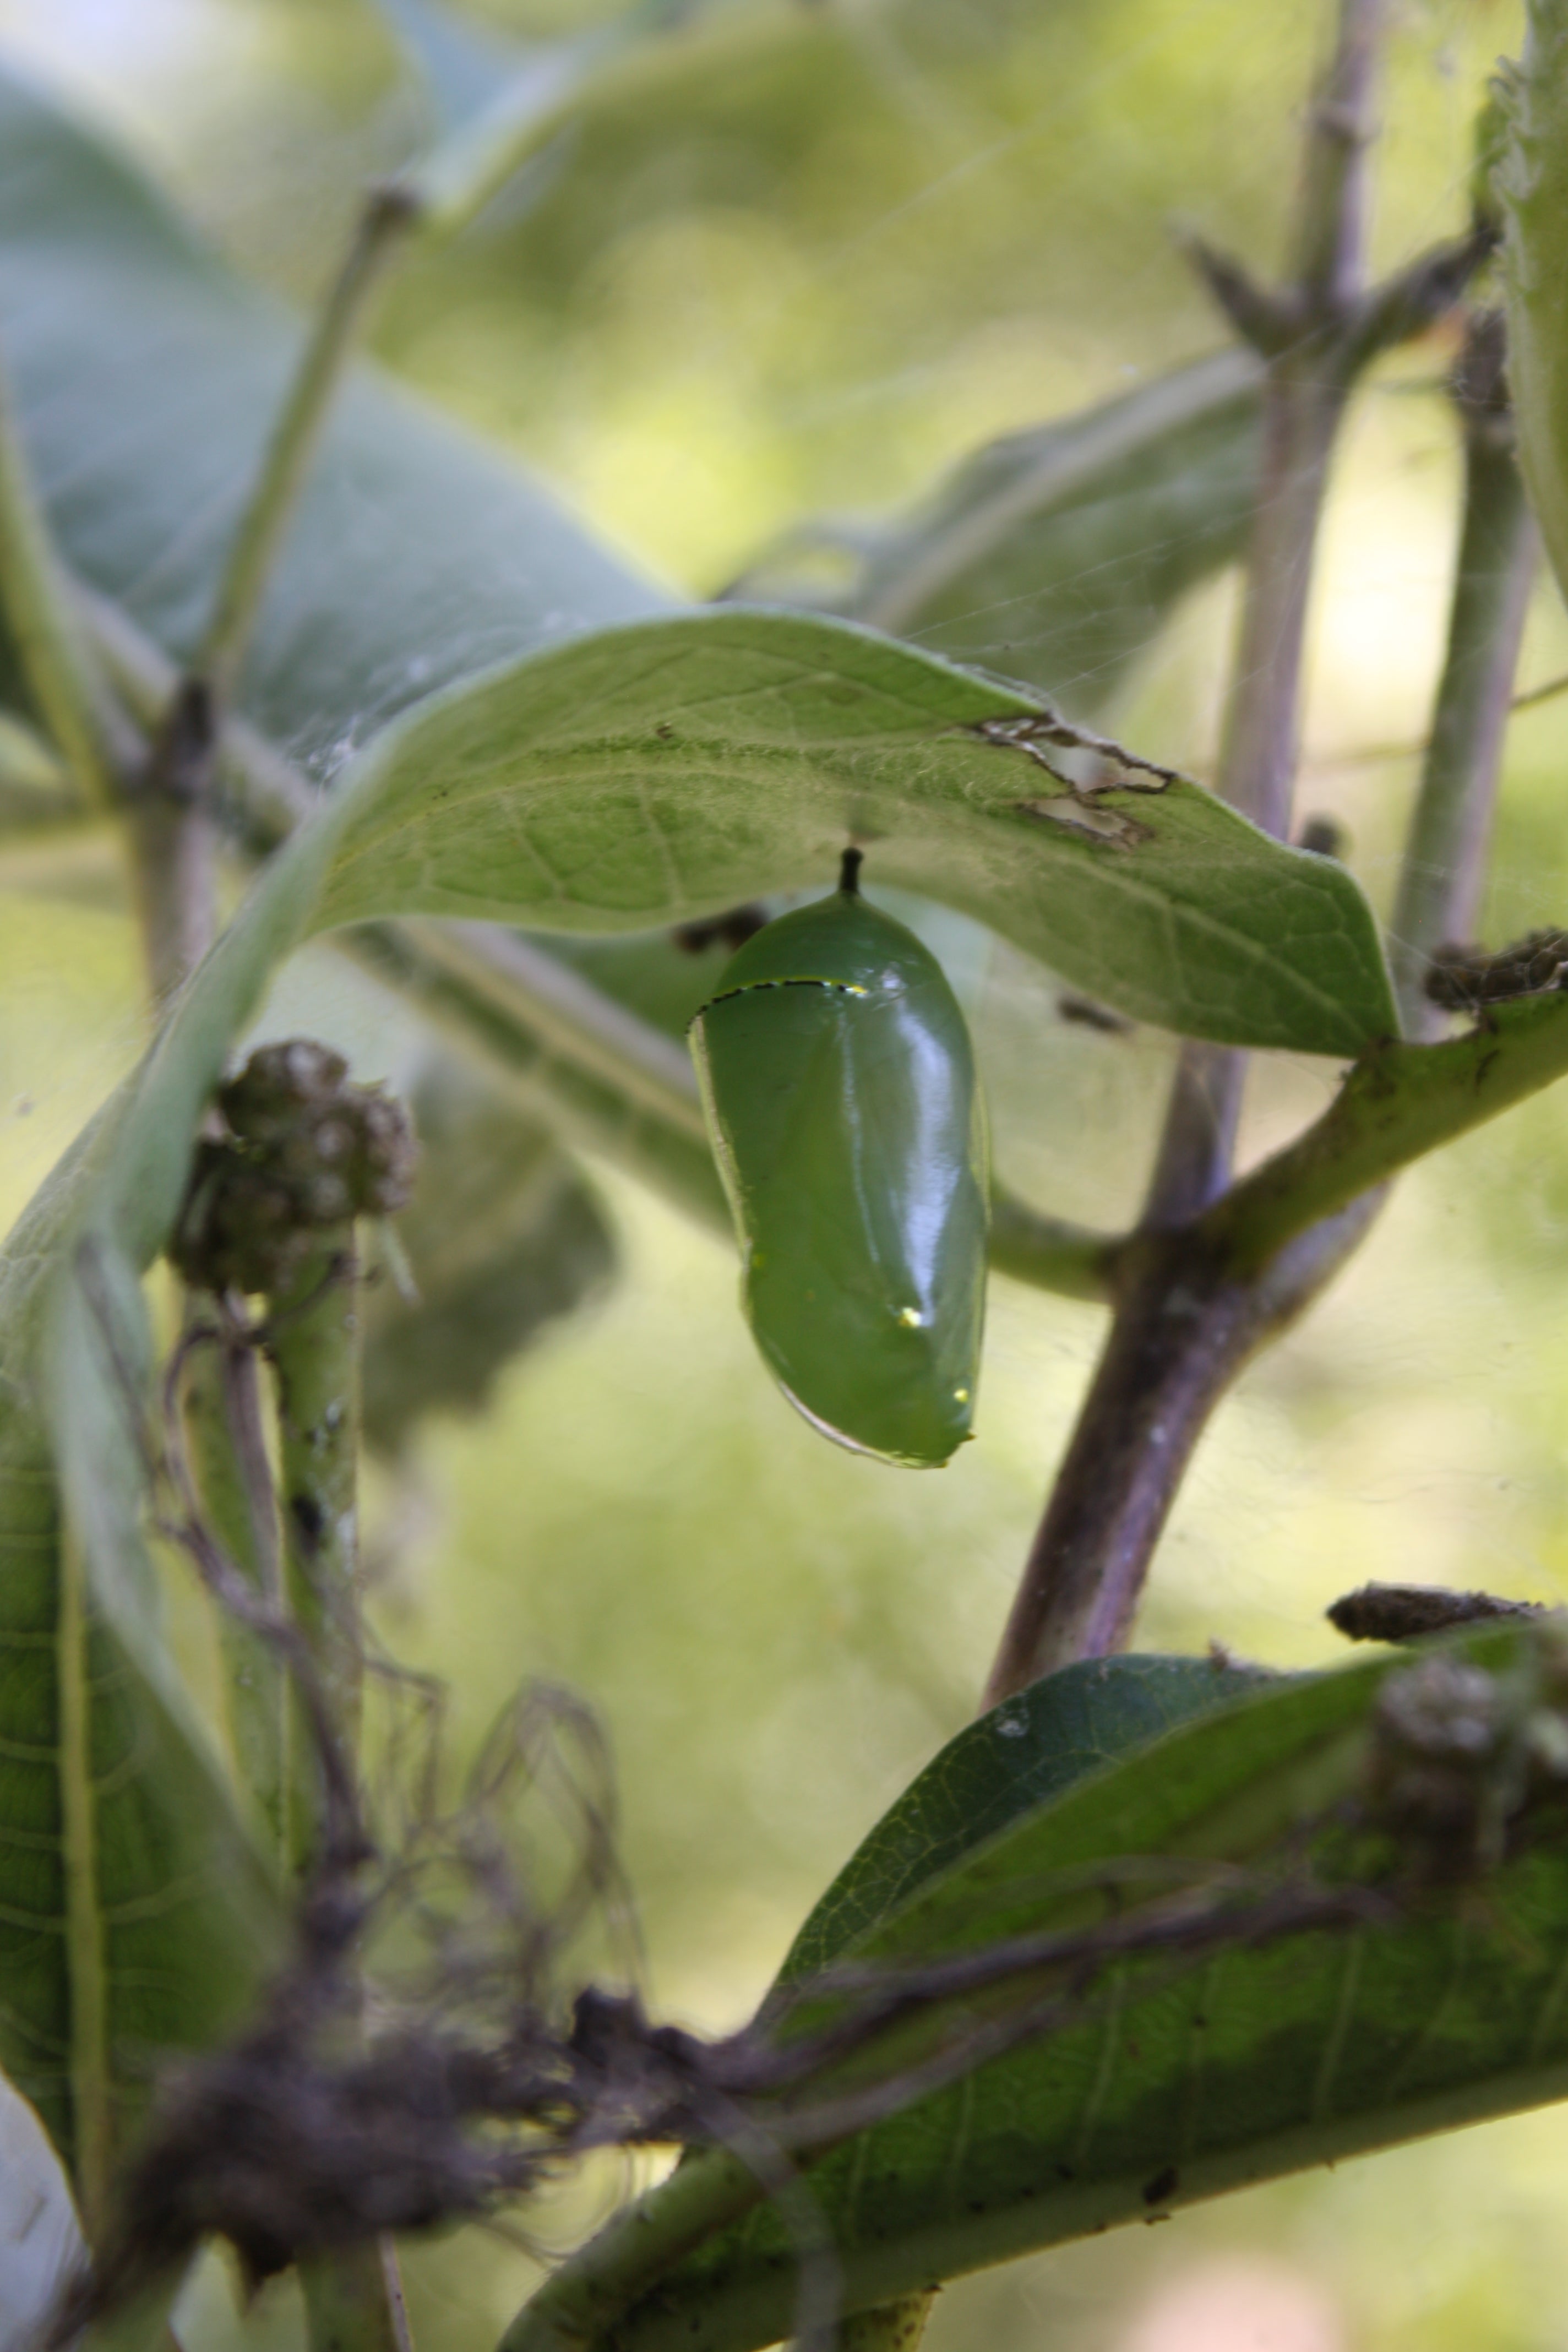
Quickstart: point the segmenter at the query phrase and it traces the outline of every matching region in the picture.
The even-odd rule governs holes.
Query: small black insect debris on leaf
[[[1298,833],[1294,846],[1315,855],[1343,861],[1348,845],[1345,829],[1336,818],[1322,814],[1314,814],[1305,819]]]
[[[319,1542],[323,1531],[324,1523],[321,1507],[313,1496],[300,1494],[290,1497],[289,1507],[291,1517],[306,1544],[313,1547]]]
[[[1136,1026],[1131,1021],[1088,998],[1065,992],[1057,999],[1057,1013],[1062,1021],[1108,1034],[1120,1035],[1131,1034]]]
[[[734,952],[763,929],[770,919],[764,908],[755,904],[748,904],[727,910],[715,917],[677,927],[671,935],[675,945],[684,952],[696,956],[719,944]]]
[[[1180,2179],[1175,2166],[1168,2165],[1160,2169],[1143,2187],[1141,2193],[1146,2205],[1154,2206],[1163,2204],[1176,2190]]]

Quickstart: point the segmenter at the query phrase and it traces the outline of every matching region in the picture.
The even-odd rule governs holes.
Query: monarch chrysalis
[[[849,850],[837,892],[770,923],[740,950],[689,1031],[711,1139],[731,1202],[742,1253],[744,1305],[760,1349],[792,1402],[824,1432],[851,1448],[914,1467],[942,1465],[970,1432],[983,1322],[988,1197],[984,1117],[964,1018],[939,964],[912,933],[858,897],[859,851]]]

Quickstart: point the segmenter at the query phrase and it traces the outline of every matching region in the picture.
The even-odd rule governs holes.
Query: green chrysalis
[[[744,1306],[760,1349],[791,1400],[818,1428],[846,1445],[907,1466],[940,1466],[970,1433],[983,1324],[988,1204],[985,1131],[971,1045],[961,1010],[937,961],[910,932],[858,897],[859,851],[849,850],[837,893],[770,923],[740,950],[689,1031],[711,1139],[733,1208],[742,1254]]]

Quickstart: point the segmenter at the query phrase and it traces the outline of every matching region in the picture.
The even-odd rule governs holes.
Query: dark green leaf
[[[833,2228],[850,2309],[883,2303],[931,2282],[1247,2183],[1560,2096],[1568,2089],[1568,2003],[1563,1997],[1568,1932],[1568,1846],[1560,1809],[1485,1885],[1412,1897],[1396,1924],[1320,1929],[1221,1948],[1188,1965],[1146,1958],[1117,1967],[1063,2023],[855,2137],[809,2166],[805,2175]],[[1086,1917],[1086,1880],[1145,1856],[1247,1866],[1275,1861],[1358,1786],[1370,1707],[1400,1659],[1274,1686],[1174,1731],[1024,1814],[916,1891],[852,1947],[857,1960],[928,1962]],[[607,2352],[753,2352],[788,2332],[798,2255],[777,2212],[764,2205],[681,2263],[596,2342]],[[1447,1648],[1518,1688],[1539,1672],[1541,1633],[1480,1635]],[[973,2000],[927,2015],[881,2064],[961,2042],[976,2017]],[[571,2264],[510,2333],[511,2352],[554,2343],[550,2309]],[[677,2175],[689,2223],[706,2166],[721,2193],[731,2159],[711,2154]],[[1123,1888],[1125,1906],[1155,1900],[1132,1879]],[[805,2095],[843,2087],[856,2062]],[[644,2226],[657,2234],[656,2190]]]
[[[939,1753],[878,1822],[810,1914],[784,1961],[781,1980],[793,1981],[820,1970],[917,1891],[1020,1816],[1057,1798],[1088,1774],[1115,1763],[1169,1730],[1251,1692],[1278,1684],[1278,1675],[1214,1658],[1127,1655],[1076,1663],[1045,1677],[964,1728]]]

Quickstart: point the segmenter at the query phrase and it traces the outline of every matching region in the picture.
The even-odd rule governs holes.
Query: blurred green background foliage
[[[377,354],[407,384],[542,471],[614,543],[689,594],[716,593],[778,534],[823,517],[883,519],[978,444],[1132,385],[1221,340],[1170,234],[1184,221],[1266,268],[1276,256],[1294,138],[1324,13],[1271,0],[726,0],[558,147],[531,211],[504,197],[457,246],[401,278],[380,318]],[[499,1381],[478,1415],[439,1420],[373,1478],[371,1541],[380,1633],[392,1652],[449,1684],[451,1742],[468,1751],[521,1676],[563,1678],[601,1710],[619,1759],[624,1841],[659,2008],[713,2028],[744,2016],[816,1893],[878,1813],[972,1710],[1045,1486],[1098,1342],[1100,1311],[994,1283],[978,1439],[940,1479],[897,1473],[826,1448],[777,1397],[738,1318],[732,1254],[609,1171],[590,1171],[619,1272]],[[1559,1088],[1415,1172],[1331,1295],[1247,1377],[1206,1440],[1163,1548],[1139,1646],[1231,1649],[1281,1666],[1332,1657],[1323,1605],[1366,1577],[1415,1578],[1567,1601],[1568,1094]],[[1548,2347],[1568,2336],[1568,2288],[1553,2255],[1568,2200],[1568,2121],[1550,2111],[1237,2199],[950,2290],[931,2351],[1058,2352]],[[413,152],[431,104],[367,0],[5,0],[0,29],[13,54],[117,125],[243,269],[300,303],[323,285],[366,177]],[[1437,661],[1451,567],[1457,461],[1436,338],[1386,365],[1359,401],[1336,480],[1314,619],[1302,813],[1333,814],[1373,901],[1385,908]],[[0,1213],[8,1220],[145,1037],[136,940],[110,849],[97,860],[38,850],[0,876]],[[953,917],[939,942],[976,1029],[1003,1176],[1042,1208],[1109,1223],[1138,1200],[1173,1047],[1157,1034],[1109,1034],[1063,1018],[1055,980]],[[1494,58],[1518,45],[1514,0],[1406,0],[1394,40],[1373,247],[1386,266],[1462,223],[1473,111]],[[1492,942],[1568,914],[1567,701],[1521,715],[1513,729],[1485,934]],[[1234,596],[1226,580],[1187,601],[1115,712],[1119,733],[1206,775]],[[411,1082],[420,1049],[406,1015],[324,950],[296,960],[263,1028],[327,1036],[367,1076]],[[421,2342],[487,2347],[532,2275],[527,2250],[468,2231],[416,2257],[410,2288]],[[1255,1157],[1328,1098],[1331,1069],[1281,1059],[1255,1073],[1244,1150]],[[459,21],[505,44],[589,22],[574,0],[494,1]],[[1521,685],[1568,668],[1568,626],[1545,584],[1528,635]],[[621,2182],[606,2170],[526,2221],[543,2244],[565,2242]],[[193,2345],[238,2331],[213,2263],[195,2290]],[[291,2342],[292,2307],[279,2290],[245,2325],[259,2345]],[[192,1654],[208,1636],[174,1591]]]

